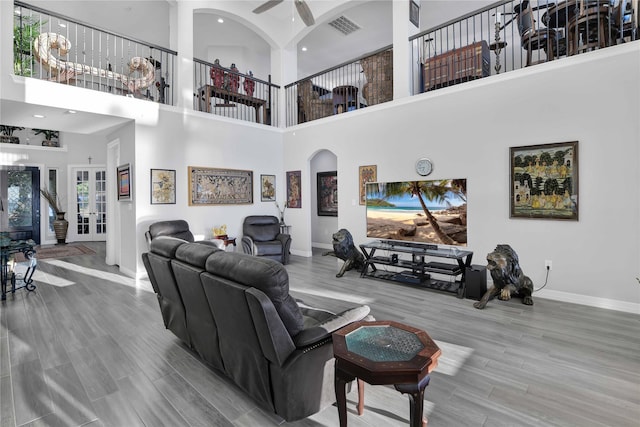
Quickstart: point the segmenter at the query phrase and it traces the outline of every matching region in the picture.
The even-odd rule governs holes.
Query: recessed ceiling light
[[[300,49],[304,52],[306,52],[308,50],[306,46],[304,46]]]
[[[67,110],[67,113],[70,114],[76,114],[76,111],[74,110]]]
[[[217,22],[220,23],[224,23],[224,22],[223,18],[218,18]]]
[[[44,118],[47,116],[39,114],[34,114],[33,117],[36,118]]]
[[[66,28],[66,24],[62,23],[57,24],[60,26],[58,27],[65,28]]]
[[[15,15],[21,15],[21,10],[19,9],[15,9],[14,12]]]

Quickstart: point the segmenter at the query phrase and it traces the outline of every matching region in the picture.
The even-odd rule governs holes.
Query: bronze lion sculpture
[[[360,271],[364,265],[364,257],[360,251],[355,246],[353,242],[353,238],[349,231],[345,229],[341,229],[332,235],[333,251],[324,253],[323,255],[332,255],[345,261],[340,270],[336,275],[336,277],[342,277],[346,271],[353,269]]]
[[[487,254],[487,268],[490,272],[493,281],[493,285],[482,297],[479,301],[473,304],[476,309],[483,309],[490,300],[497,296],[501,300],[505,301],[510,299],[512,295],[517,295],[522,297],[523,304],[529,305],[533,305],[532,292],[533,294],[533,283],[529,277],[523,274],[520,266],[518,257],[514,250],[508,245],[504,244],[498,244],[493,252]]]

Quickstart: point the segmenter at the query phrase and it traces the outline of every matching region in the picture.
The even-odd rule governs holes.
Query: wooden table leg
[[[340,427],[347,427],[347,409],[346,388],[347,384],[356,378],[341,371],[336,364],[335,373],[334,386],[335,390],[336,400],[339,418],[339,423]]]
[[[358,394],[358,402],[357,407],[358,415],[363,415],[364,411],[364,381],[358,378],[357,380]]]
[[[423,415],[424,403],[424,393],[426,387],[429,383],[430,378],[427,374],[418,384],[398,384],[394,386],[400,392],[409,395],[410,407],[410,426],[415,427],[426,427],[427,421]]]

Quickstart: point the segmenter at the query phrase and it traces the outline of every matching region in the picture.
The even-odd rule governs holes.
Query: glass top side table
[[[346,400],[346,384],[357,378],[361,399],[358,403],[358,413],[363,414],[363,381],[373,385],[392,384],[399,392],[409,394],[410,404],[411,426],[418,427],[426,424],[423,418],[424,391],[429,382],[429,374],[436,367],[441,351],[425,331],[395,321],[385,321],[361,322],[354,323],[333,333],[334,356],[336,360],[335,369],[335,389],[340,423],[341,427],[347,426]]]

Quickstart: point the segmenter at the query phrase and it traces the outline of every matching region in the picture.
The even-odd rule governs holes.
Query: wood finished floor
[[[341,261],[320,255],[320,251],[312,258],[293,257],[288,269],[292,294],[308,303],[338,311],[358,303],[370,304],[374,317],[400,321],[424,329],[439,343],[444,353],[427,389],[425,407],[430,426],[638,426],[640,418],[640,316],[534,298],[534,307],[524,306],[519,300],[490,302],[484,311],[473,309],[471,300],[459,300],[453,295],[359,277],[351,270],[341,279],[334,278]],[[115,268],[104,265],[104,244],[88,243],[98,255],[40,261],[37,291],[30,293],[21,290],[0,305],[0,427],[27,426],[277,426],[282,421],[258,407],[223,376],[203,364],[163,326],[157,301],[147,281],[138,282],[120,275]],[[364,416],[354,414],[355,392],[349,393],[349,425],[379,427],[408,425],[408,399],[386,386],[366,386]],[[338,426],[336,407],[330,407],[307,419],[282,425],[306,427]]]

